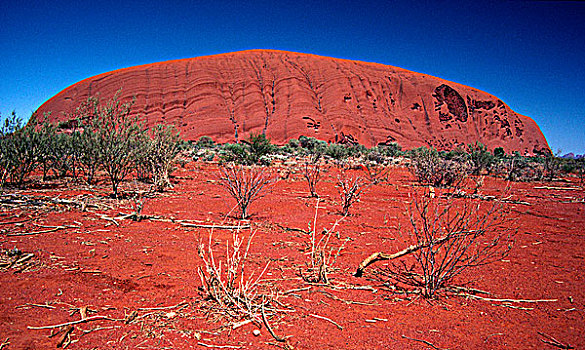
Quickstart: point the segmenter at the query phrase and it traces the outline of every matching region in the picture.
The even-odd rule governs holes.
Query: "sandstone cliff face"
[[[501,146],[507,151],[518,151],[530,154],[550,148],[534,120],[515,113],[499,99],[479,90],[437,78],[385,65],[322,57],[313,55],[267,50],[253,50],[226,54],[165,62],[128,68],[102,74],[79,82],[61,92],[40,107],[38,113],[51,112],[52,120],[66,120],[69,113],[90,96],[99,94],[102,98],[110,98],[121,88],[121,98],[126,101],[136,98],[132,112],[141,115],[149,125],[168,123],[176,125],[184,139],[194,140],[206,134],[219,142],[233,142],[244,139],[251,133],[265,133],[275,143],[284,144],[289,139],[305,135],[332,142],[347,143],[358,143],[368,146],[396,142],[406,148],[421,146],[434,146],[440,149],[450,149],[457,145],[481,141],[491,150]]]

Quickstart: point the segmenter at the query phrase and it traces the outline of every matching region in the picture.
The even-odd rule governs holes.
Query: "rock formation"
[[[303,135],[338,143],[358,143],[368,146],[397,142],[405,148],[432,146],[442,149],[450,149],[458,145],[480,141],[491,149],[502,147],[507,151],[519,151],[524,155],[550,149],[541,131],[532,119],[515,113],[499,99],[482,91],[438,78],[386,65],[323,57],[313,55],[269,50],[253,50],[240,52],[157,63],[117,70],[86,79],[67,88],[43,104],[37,112],[52,112],[50,119],[62,121],[90,96],[98,95],[103,99],[111,98],[119,89],[122,100],[136,99],[132,111],[145,119],[148,125],[167,123],[176,125],[184,139],[195,140],[206,134],[219,142],[234,142],[244,139],[251,133],[265,133],[274,143],[281,144]]]

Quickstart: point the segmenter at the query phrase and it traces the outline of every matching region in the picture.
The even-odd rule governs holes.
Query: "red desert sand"
[[[421,188],[406,168],[391,167],[388,181],[369,187],[336,228],[330,246],[343,247],[329,275],[331,285],[309,284],[298,275],[308,261],[308,225],[313,225],[317,199],[311,198],[298,164],[276,164],[270,168],[284,175],[264,195],[250,206],[250,221],[240,221],[233,209],[235,202],[219,188],[213,176],[218,165],[193,161],[175,173],[173,190],[144,200],[143,220],[135,221],[124,215],[136,210],[135,200],[110,200],[108,185],[89,188],[62,185],[19,192],[24,201],[3,204],[1,234],[2,259],[11,263],[0,265],[0,341],[10,343],[5,349],[50,349],[64,342],[71,349],[107,348],[192,349],[216,348],[237,349],[464,349],[553,349],[568,346],[583,348],[585,292],[583,274],[585,221],[584,192],[573,177],[562,183],[515,183],[503,203],[516,231],[514,247],[506,258],[465,272],[452,282],[472,290],[486,291],[475,297],[442,292],[433,300],[414,294],[401,294],[376,273],[380,268],[394,266],[388,262],[379,262],[367,268],[363,277],[353,276],[359,263],[373,252],[397,252],[410,245],[407,209],[412,200],[409,194]],[[216,261],[225,261],[226,244],[234,232],[228,228],[209,229],[209,225],[245,225],[252,228],[240,230],[244,239],[255,232],[246,269],[256,277],[268,265],[260,283],[274,289],[282,312],[268,320],[274,333],[287,341],[278,343],[260,321],[238,325],[228,318],[215,319],[206,307],[197,270],[204,265],[198,253],[199,243],[208,244],[210,234]],[[321,196],[316,226],[319,233],[341,218],[339,198],[335,186],[336,170],[333,166],[325,171],[316,189]],[[487,176],[481,194],[499,196],[507,182]],[[406,256],[393,262],[411,264],[413,256]],[[136,191],[135,184],[125,183],[124,192]],[[18,261],[8,256],[16,249],[20,250]],[[485,206],[488,201],[474,200]]]

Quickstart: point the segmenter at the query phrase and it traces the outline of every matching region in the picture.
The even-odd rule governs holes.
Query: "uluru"
[[[162,62],[126,68],[97,75],[74,84],[47,101],[37,110],[38,114],[48,113],[51,121],[65,121],[74,110],[91,95],[109,99],[118,92],[123,101],[135,100],[131,113],[139,115],[149,125],[162,123],[175,125],[185,140],[195,140],[205,135],[219,142],[237,142],[253,134],[263,133],[275,143],[280,144],[303,135],[331,142],[372,146],[396,142],[405,148],[424,146],[448,149],[478,141],[490,148],[503,147],[507,152],[518,151],[524,155],[550,151],[547,142],[536,123],[530,118],[517,113],[495,96],[461,84],[387,65],[274,50],[251,50],[232,53]]]

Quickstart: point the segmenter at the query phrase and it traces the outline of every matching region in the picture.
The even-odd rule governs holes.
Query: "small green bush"
[[[503,147],[498,147],[494,149],[493,155],[497,158],[501,159],[505,157],[506,155],[505,151],[504,151]]]
[[[343,145],[339,144],[329,144],[325,150],[325,155],[336,160],[342,160],[347,159],[349,155],[349,151],[347,147]]]
[[[269,140],[262,134],[257,135],[252,134],[249,139],[237,144],[227,144],[223,145],[220,157],[224,162],[233,162],[238,164],[247,165],[257,164],[262,165],[267,165],[270,163],[267,156],[276,152],[277,151],[277,147],[271,144]]]
[[[378,152],[382,155],[386,157],[390,157],[393,158],[401,156],[404,154],[401,147],[398,143],[394,142],[391,143],[386,145],[379,145],[372,149]]]
[[[195,148],[198,149],[204,149],[213,148],[215,145],[215,143],[211,137],[207,136],[201,136],[199,140],[196,143]]]
[[[443,159],[435,148],[428,149],[424,147],[420,147],[410,151],[411,157],[411,171],[415,176],[418,182],[438,187],[455,187],[459,186],[465,177],[469,167],[467,162],[463,162]]]

